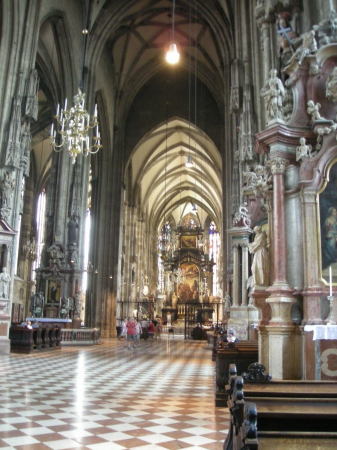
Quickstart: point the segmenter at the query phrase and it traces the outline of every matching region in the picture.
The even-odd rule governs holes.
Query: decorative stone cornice
[[[271,145],[276,144],[281,144],[289,148],[293,147],[293,152],[289,151],[288,153],[282,152],[284,157],[287,157],[288,159],[295,160],[295,156],[296,154],[295,150],[298,145],[300,137],[303,137],[310,141],[310,140],[314,140],[314,134],[312,130],[308,129],[288,127],[287,125],[283,124],[275,124],[275,126],[269,127],[262,131],[256,134],[256,142],[255,149],[256,153],[268,153]]]

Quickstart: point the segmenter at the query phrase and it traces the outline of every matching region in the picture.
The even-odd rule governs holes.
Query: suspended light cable
[[[172,5],[172,20],[171,39],[171,43],[169,44],[169,48],[165,56],[167,63],[174,65],[178,63],[180,59],[180,53],[179,53],[177,45],[175,41],[175,0],[173,0]]]
[[[67,97],[65,100],[63,109],[58,103],[55,117],[51,127],[50,136],[51,144],[54,151],[58,152],[64,150],[68,153],[71,158],[73,165],[76,161],[77,156],[81,154],[85,156],[97,153],[102,146],[98,124],[97,105],[95,105],[93,117],[88,113],[85,107],[85,103],[86,95],[83,91],[84,85],[84,70],[88,31],[89,30],[90,10],[88,5],[87,27],[82,30],[83,40],[83,49],[81,75],[80,86],[77,93],[73,98],[73,105],[68,109]]]

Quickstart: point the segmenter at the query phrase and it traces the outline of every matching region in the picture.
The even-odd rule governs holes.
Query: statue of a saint
[[[15,185],[13,180],[9,171],[6,171],[4,174],[0,184],[1,194],[1,207],[6,208],[6,207],[10,207],[10,200],[13,194],[14,185]]]
[[[263,231],[261,226],[255,226],[253,232],[254,230],[255,236],[254,240],[249,246],[249,251],[254,254],[252,266],[252,287],[261,286],[269,286],[269,258],[267,238],[265,231]]]
[[[281,79],[277,77],[277,69],[270,69],[270,77],[267,81],[265,87],[261,91],[261,95],[265,100],[266,118],[267,124],[275,120],[283,120],[283,110],[282,112],[283,101],[285,94],[285,90]]]
[[[9,286],[11,279],[10,275],[7,272],[7,270],[5,266],[0,274],[0,298],[3,298],[8,299],[9,297]]]

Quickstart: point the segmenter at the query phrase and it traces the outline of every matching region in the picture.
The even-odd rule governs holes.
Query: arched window
[[[36,276],[35,269],[41,266],[41,257],[43,249],[45,242],[44,243],[45,222],[46,200],[46,194],[44,189],[39,195],[37,204],[36,217],[37,230],[36,255],[36,259],[32,266],[32,280],[35,280]]]
[[[84,270],[82,280],[82,292],[85,293],[87,289],[88,283],[88,274],[87,270],[90,264],[89,263],[90,240],[91,234],[91,214],[92,192],[92,171],[90,165],[89,172],[88,192],[87,203],[87,207],[85,216],[84,231],[84,243],[83,264]]]

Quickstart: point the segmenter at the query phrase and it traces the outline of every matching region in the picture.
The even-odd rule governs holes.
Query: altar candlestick
[[[330,264],[329,269],[329,284],[330,292],[330,296],[332,296],[332,268]]]

